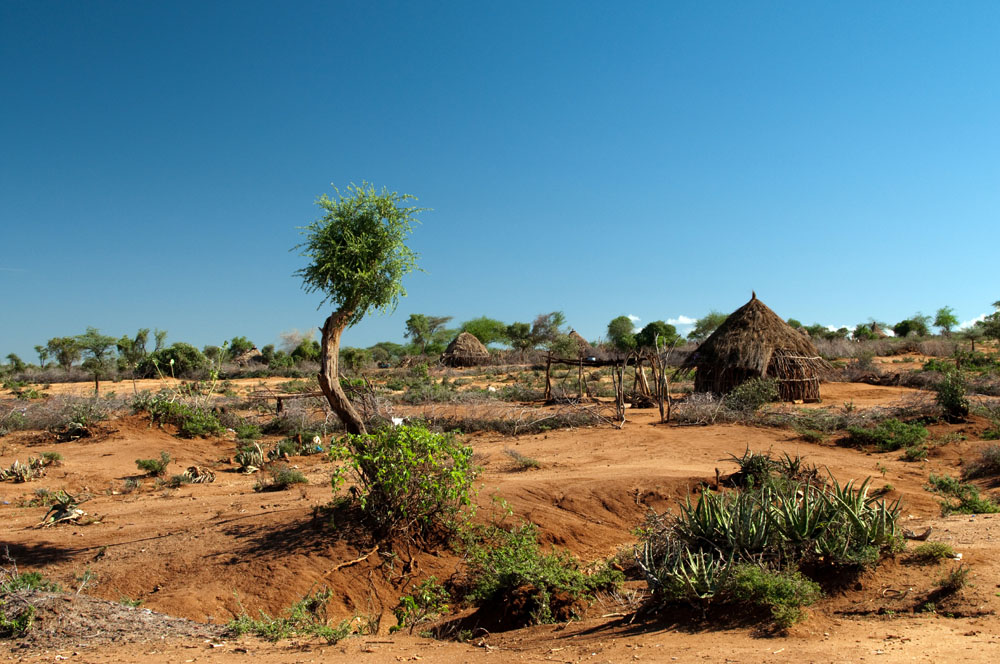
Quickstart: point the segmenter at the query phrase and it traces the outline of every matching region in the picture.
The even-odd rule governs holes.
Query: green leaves
[[[294,247],[312,263],[294,273],[302,278],[307,292],[320,291],[324,296],[322,303],[331,302],[341,311],[349,315],[348,326],[355,324],[372,308],[382,311],[394,310],[399,297],[406,295],[400,280],[416,267],[417,255],[404,244],[421,209],[407,206],[406,202],[416,197],[383,189],[378,193],[370,183],[363,182],[361,186],[350,185],[345,195],[336,190],[338,197],[334,200],[324,194],[316,202],[324,211],[324,217],[301,229],[306,241]]]

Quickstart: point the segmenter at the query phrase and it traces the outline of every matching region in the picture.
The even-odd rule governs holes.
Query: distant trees
[[[80,360],[82,352],[76,337],[56,337],[49,340],[46,345],[49,354],[57,363],[61,368],[67,371],[71,368],[73,364]]]
[[[622,315],[611,320],[608,325],[607,332],[608,340],[615,349],[621,352],[628,352],[633,350],[637,347],[636,336],[634,330],[634,323],[628,316]]]
[[[473,335],[482,343],[487,346],[494,343],[509,343],[508,326],[499,320],[483,316],[465,322],[460,326],[459,330]]]
[[[688,339],[692,341],[699,342],[703,341],[715,331],[728,317],[727,315],[717,311],[713,310],[696,321],[693,328],[688,335]]]
[[[445,346],[449,341],[454,332],[446,330],[445,325],[452,320],[452,316],[430,316],[423,314],[411,314],[406,322],[406,330],[404,336],[410,339],[419,349],[420,355],[429,352],[442,352]]]
[[[676,344],[680,339],[675,326],[662,321],[653,321],[644,326],[642,330],[635,335],[637,347],[645,349],[656,349],[658,344],[660,348],[668,348]]]
[[[959,320],[954,314],[954,309],[945,305],[937,311],[934,319],[933,326],[938,327],[944,336],[949,336],[953,328],[959,326]]]
[[[95,394],[99,392],[99,380],[107,376],[113,367],[112,359],[116,345],[116,338],[101,334],[97,328],[87,327],[85,333],[77,337],[77,342],[82,352],[86,354],[83,363],[83,368],[93,376],[95,384]]]
[[[927,336],[931,333],[929,328],[931,317],[918,312],[909,318],[903,320],[892,327],[895,337],[919,336]]]

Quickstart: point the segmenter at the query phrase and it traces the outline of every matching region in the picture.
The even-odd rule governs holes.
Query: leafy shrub
[[[881,452],[892,451],[920,444],[928,435],[927,429],[918,423],[908,424],[891,417],[879,423],[875,426],[867,428],[855,426],[848,427],[848,436],[843,442],[847,444],[864,447],[872,446]]]
[[[149,398],[141,398],[136,400],[133,405],[134,411],[145,410],[150,413],[152,422],[160,424],[168,423],[178,427],[178,435],[186,438],[201,437],[221,434],[226,430],[213,413],[205,408],[195,407],[160,396]]]
[[[194,377],[206,371],[210,363],[203,353],[190,344],[179,342],[169,347],[161,349],[150,354],[139,363],[135,375],[147,378],[152,378],[160,375],[178,377]]]
[[[540,462],[533,458],[528,457],[513,449],[507,448],[503,452],[514,461],[515,465],[518,470],[524,470],[537,469],[541,467]]]
[[[233,427],[238,441],[251,441],[259,439],[262,434],[260,427],[255,424],[248,422],[242,422]]]
[[[332,591],[324,589],[308,595],[294,604],[289,608],[285,617],[275,618],[261,611],[259,619],[253,619],[245,611],[226,625],[227,631],[231,634],[237,636],[249,633],[270,641],[277,641],[294,636],[320,637],[332,645],[352,633],[352,620],[344,620],[334,628],[328,624],[326,606],[332,596]]]
[[[747,381],[738,386],[726,395],[725,402],[726,406],[732,410],[740,412],[755,412],[767,403],[778,400],[779,394],[778,385],[776,380],[769,378],[756,378]]]
[[[969,568],[962,564],[960,564],[949,572],[945,574],[936,581],[940,593],[946,595],[956,593],[968,584],[968,580]]]
[[[957,421],[966,417],[969,413],[969,401],[967,396],[968,388],[967,382],[961,372],[957,370],[953,370],[946,373],[941,381],[935,386],[936,400],[949,421]]]
[[[468,599],[478,605],[508,605],[518,591],[527,592],[528,600],[524,610],[529,623],[548,623],[567,616],[556,616],[552,600],[557,594],[571,603],[590,596],[598,590],[615,588],[623,579],[621,573],[606,567],[592,576],[581,572],[579,562],[567,552],[556,551],[546,554],[541,551],[537,539],[537,531],[533,525],[525,524],[508,531],[498,527],[492,527],[475,540],[467,543],[469,588]]]
[[[759,486],[765,482],[777,467],[776,463],[771,457],[769,453],[763,452],[751,452],[748,446],[742,456],[729,455],[731,459],[739,466],[738,476],[741,484],[755,485]]]
[[[358,485],[347,500],[356,502],[379,537],[389,537],[395,534],[424,536],[455,528],[455,519],[462,508],[470,505],[476,471],[471,463],[472,449],[460,444],[454,434],[435,433],[419,425],[384,428],[372,435],[347,435],[329,449],[331,458],[345,462],[333,473],[332,486],[337,492],[349,476]]]
[[[770,610],[775,626],[787,628],[803,619],[804,615],[801,607],[813,604],[822,594],[818,585],[797,571],[773,570],[750,564],[735,565],[727,581],[726,591],[735,601]]]
[[[927,460],[928,452],[928,447],[924,444],[918,444],[905,448],[903,453],[902,460],[912,462]]]
[[[955,554],[954,550],[950,545],[939,542],[925,542],[914,549],[909,555],[910,560],[919,564],[927,564],[939,562],[940,560],[954,558]]]
[[[259,482],[254,488],[258,491],[271,491],[284,490],[296,484],[308,484],[308,479],[299,471],[289,467],[285,464],[275,464],[269,469],[270,477],[270,482]]]
[[[137,467],[148,475],[158,477],[164,475],[171,459],[167,452],[161,451],[159,459],[137,459],[136,462]]]
[[[945,495],[946,499],[941,501],[942,514],[946,516],[953,513],[964,514],[996,513],[1000,511],[1000,506],[989,498],[981,496],[978,489],[975,485],[964,483],[955,478],[944,476],[939,476],[931,473],[929,477],[929,490]]]
[[[446,589],[438,583],[436,577],[432,576],[414,587],[411,594],[399,598],[399,603],[393,611],[398,624],[390,629],[390,633],[408,628],[411,635],[417,625],[433,620],[440,615],[448,612],[449,608],[450,595]]]

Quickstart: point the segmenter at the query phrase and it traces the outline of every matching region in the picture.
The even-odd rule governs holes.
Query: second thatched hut
[[[812,402],[820,401],[820,377],[831,366],[821,357],[809,338],[799,333],[759,300],[754,292],[751,300],[733,313],[684,361],[683,368],[696,368],[695,391],[725,394],[746,381],[754,378],[769,377],[778,381],[780,400]]]
[[[451,367],[474,366],[485,364],[489,359],[490,355],[488,349],[473,335],[467,332],[462,332],[450,343],[441,357],[441,363]]]

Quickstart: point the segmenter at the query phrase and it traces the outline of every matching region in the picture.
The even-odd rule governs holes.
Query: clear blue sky
[[[601,336],[610,318],[627,313],[646,321],[734,310],[755,290],[781,316],[840,326],[874,317],[891,322],[949,304],[963,321],[985,313],[1000,296],[996,267],[1000,234],[1000,4],[993,2],[318,2],[62,2],[5,0],[0,5],[0,353],[36,360],[33,345],[94,326],[113,336],[153,326],[199,346],[246,334],[261,347],[287,329],[319,326],[326,314],[292,274],[304,260],[288,250],[299,241],[297,228],[318,217],[317,195],[362,179],[419,197],[426,211],[411,241],[426,272],[412,275],[395,315],[368,317],[344,336],[346,346],[400,340],[409,313],[526,320],[558,308],[586,338]]]

